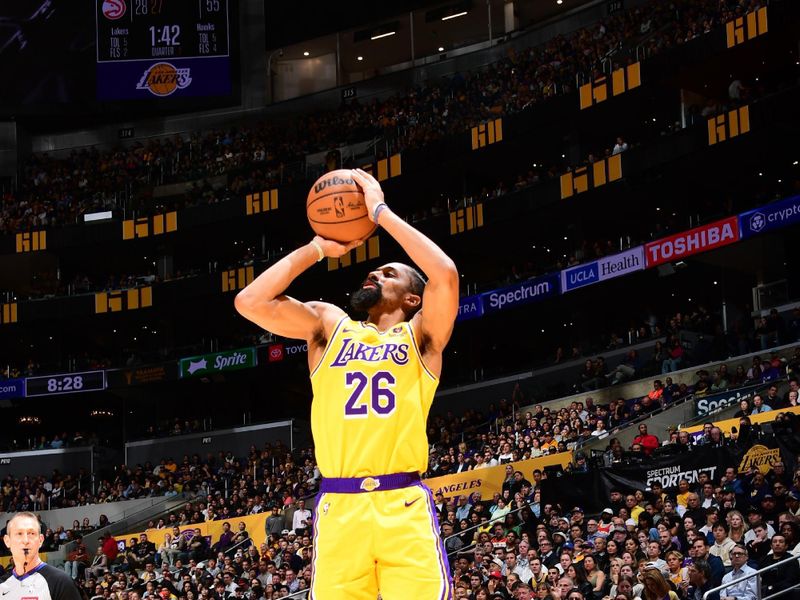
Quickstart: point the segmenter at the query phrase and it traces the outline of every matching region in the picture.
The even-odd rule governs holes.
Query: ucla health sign
[[[594,261],[561,271],[561,285],[564,292],[571,291],[589,285],[596,283],[600,280],[598,272],[598,261]]]
[[[13,398],[24,397],[25,393],[25,388],[24,379],[9,379],[0,381],[0,399],[9,399]]]
[[[739,214],[739,224],[742,239],[794,224],[800,223],[800,196],[796,196],[761,207],[756,209]]]
[[[563,293],[588,285],[622,276],[645,268],[644,247],[640,246],[624,252],[601,258],[595,261],[561,271],[561,282]]]

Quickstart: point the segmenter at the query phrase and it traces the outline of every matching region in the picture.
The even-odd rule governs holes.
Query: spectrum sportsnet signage
[[[640,246],[624,252],[601,258],[593,262],[563,270],[561,274],[561,283],[563,292],[569,291],[595,283],[611,279],[637,271],[645,269],[644,247]]]
[[[696,416],[703,416],[726,408],[730,406],[737,405],[743,400],[751,401],[760,386],[751,386],[753,387],[727,391],[703,397],[695,397],[695,402]]]
[[[695,254],[734,243],[739,240],[738,217],[729,217],[725,219],[649,243],[645,247],[645,251],[648,269],[664,263],[682,259]]]

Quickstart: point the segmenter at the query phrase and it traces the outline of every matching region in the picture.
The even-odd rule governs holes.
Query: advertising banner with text
[[[758,389],[765,386],[759,385],[735,389],[701,397],[695,396],[694,399],[696,416],[702,416],[718,410],[721,410],[738,403],[743,400],[751,401]]]
[[[742,239],[794,224],[800,223],[800,195],[769,204],[753,210],[741,213],[739,217],[740,230]]]
[[[670,456],[652,458],[640,464],[616,465],[612,468],[593,469],[584,473],[574,473],[561,477],[549,477],[542,482],[541,504],[558,503],[565,509],[575,505],[580,506],[589,514],[598,513],[609,504],[611,489],[618,489],[626,493],[638,490],[649,490],[654,482],[659,482],[667,490],[676,489],[679,481],[685,478],[691,485],[698,481],[701,473],[708,475],[713,482],[719,480],[726,467],[738,464],[735,456],[726,448],[721,448]]]
[[[435,493],[441,491],[445,498],[471,494],[475,492],[480,492],[483,499],[490,499],[494,494],[502,491],[502,485],[505,477],[506,464],[493,467],[488,467],[424,480],[425,484]],[[532,459],[510,463],[515,471],[521,471],[527,480],[532,481],[533,471],[537,469],[543,470],[548,466],[558,465],[565,467],[572,461],[572,452],[563,452]]]
[[[547,299],[559,295],[559,273],[553,273],[544,276],[529,280],[515,285],[481,294],[482,305],[484,313],[487,314]]]
[[[738,217],[733,216],[646,244],[645,249],[647,267],[651,268],[661,264],[682,259],[692,255],[731,244],[739,240]]]
[[[222,372],[255,367],[257,363],[256,347],[249,347],[229,351],[184,358],[179,360],[179,372],[181,378],[196,376],[202,376]]]
[[[23,397],[25,394],[25,383],[24,379],[8,379],[0,381],[0,399],[7,399]]]
[[[639,246],[617,254],[606,256],[591,262],[566,269],[561,272],[561,284],[563,293],[582,287],[628,274],[645,268],[644,247]]]
[[[787,409],[774,410],[750,416],[751,423],[756,424],[771,422],[775,420],[780,413],[791,413],[796,415],[800,415],[800,406]],[[721,429],[726,436],[730,436],[733,427],[739,428],[740,418],[732,418],[719,421],[714,421],[713,424]],[[703,428],[703,424],[690,427],[684,429],[691,435],[702,433]]]

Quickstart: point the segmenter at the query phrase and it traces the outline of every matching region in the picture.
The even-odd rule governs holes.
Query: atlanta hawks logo
[[[117,20],[123,17],[126,12],[126,5],[125,0],[104,0],[102,4],[102,12],[105,17],[110,20]]]
[[[160,97],[170,96],[175,90],[188,88],[192,81],[191,74],[189,68],[177,68],[172,64],[165,62],[161,62],[152,65],[146,70],[136,86],[136,89],[143,90],[147,90],[153,94]]]

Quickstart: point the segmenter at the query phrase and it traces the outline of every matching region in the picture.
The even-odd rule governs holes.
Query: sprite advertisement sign
[[[256,349],[251,347],[190,357],[181,358],[179,362],[179,372],[181,378],[204,376],[212,374],[255,367],[257,363]]]

